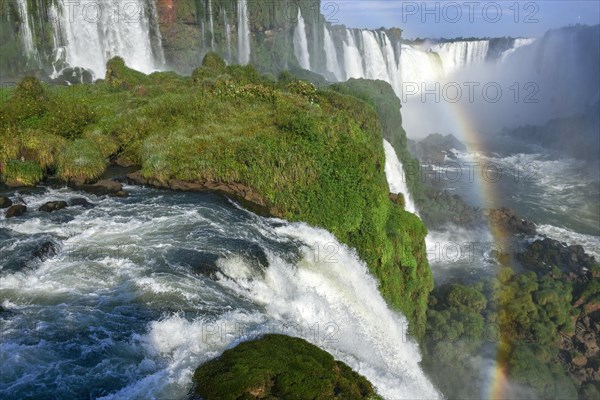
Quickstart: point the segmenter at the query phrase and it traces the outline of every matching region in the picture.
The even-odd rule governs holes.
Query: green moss
[[[86,139],[78,139],[68,144],[63,152],[59,154],[57,162],[57,173],[60,179],[67,181],[79,179],[88,180],[92,180],[101,176],[106,167],[106,160],[94,142]]]
[[[43,176],[43,172],[40,166],[36,162],[30,161],[22,161],[12,160],[7,163],[4,175],[4,179],[8,184],[16,186],[34,186],[42,180]]]
[[[242,343],[235,348],[224,352],[222,356],[199,367],[194,374],[194,393],[207,400],[248,399],[273,399],[277,398],[302,399],[379,399],[371,383],[342,362],[334,360],[332,356],[315,346],[301,339],[278,335],[267,335],[262,338],[254,341]]]

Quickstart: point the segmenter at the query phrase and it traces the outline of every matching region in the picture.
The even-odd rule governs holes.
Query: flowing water
[[[241,64],[248,64],[250,60],[251,53],[250,44],[250,30],[249,21],[247,0],[238,0],[237,10],[238,20],[237,33],[238,31],[238,62]]]
[[[408,188],[406,176],[404,168],[393,147],[387,140],[384,140],[384,148],[386,159],[385,171],[391,194],[392,193],[397,194],[401,193],[404,197],[405,207],[406,210],[412,213],[417,213],[417,209],[410,192]]]
[[[126,186],[131,195],[124,199],[86,197],[94,208],[72,207],[50,214],[34,211],[45,202],[82,196],[67,189],[34,190],[27,193],[9,193],[12,198],[26,202],[30,210],[24,217],[0,221],[0,303],[7,310],[0,313],[1,335],[0,397],[4,399],[37,398],[112,398],[119,399],[186,398],[194,368],[238,343],[270,331],[302,337],[326,350],[371,380],[385,398],[435,398],[439,396],[419,367],[420,356],[417,345],[406,335],[406,318],[390,310],[378,292],[377,283],[353,251],[338,242],[330,233],[302,224],[258,217],[215,195],[174,193]],[[51,242],[57,252],[43,257],[36,250]]]
[[[296,28],[294,30],[294,36],[293,41],[294,53],[300,65],[303,69],[310,70],[311,67],[309,50],[308,49],[308,42],[306,30],[306,25],[303,17],[302,16],[300,8],[299,8]]]

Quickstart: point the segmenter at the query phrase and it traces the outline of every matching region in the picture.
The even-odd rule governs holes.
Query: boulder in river
[[[57,249],[55,243],[51,241],[47,241],[42,244],[38,249],[34,251],[33,255],[42,261],[44,261],[56,255],[57,253]]]
[[[17,204],[19,205],[14,205],[9,208],[6,212],[5,217],[7,218],[11,218],[21,216],[27,212],[27,207],[23,205]]]
[[[13,203],[12,202],[10,199],[10,198],[4,196],[0,196],[0,209],[11,207]]]
[[[64,201],[54,201],[52,202],[48,202],[43,205],[39,208],[39,211],[46,212],[52,212],[60,210],[65,208],[69,205]]]
[[[109,180],[102,180],[92,184],[83,184],[80,182],[71,182],[71,185],[76,189],[82,190],[88,193],[98,196],[110,195],[114,196],[123,192],[123,187],[121,183],[115,181]]]
[[[89,202],[87,199],[78,197],[79,198],[70,198],[68,202],[69,206],[80,206],[86,208],[91,208],[95,207],[95,205]]]

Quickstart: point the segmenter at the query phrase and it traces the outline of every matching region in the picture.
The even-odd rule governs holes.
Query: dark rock
[[[527,268],[533,270],[542,272],[547,271],[553,266],[558,268],[566,273],[574,273],[578,275],[584,274],[584,269],[588,270],[592,268],[596,261],[594,257],[586,254],[581,246],[568,246],[564,243],[548,238],[535,241],[527,246],[525,250],[517,255],[518,260]]]
[[[78,190],[82,190],[88,193],[93,194],[97,196],[112,195],[122,191],[122,185],[121,183],[109,180],[101,180],[94,184],[84,184],[81,182],[76,182],[78,181],[71,182],[71,186]]]
[[[506,232],[512,234],[522,234],[530,236],[534,236],[537,232],[536,225],[531,221],[520,218],[515,211],[507,208],[502,208],[498,209],[491,209],[486,211],[486,215],[493,226],[500,229],[502,232]]]
[[[393,203],[398,205],[402,207],[403,208],[405,208],[405,199],[403,194],[401,193],[396,194],[392,193],[390,193],[389,196],[390,199]]]
[[[119,197],[121,198],[128,197],[128,193],[122,190],[110,195],[113,197]]]
[[[89,202],[87,199],[83,198],[73,198],[69,199],[68,204],[71,206],[80,206],[86,208],[86,209],[95,207],[95,205]]]
[[[127,175],[127,183],[172,190],[176,191],[193,192],[197,191],[215,193],[221,194],[238,202],[246,208],[255,213],[262,216],[277,217],[283,218],[284,216],[282,212],[274,206],[256,190],[241,183],[199,182],[191,182],[172,179],[166,181],[150,178],[146,178],[139,172],[135,172]]]
[[[9,208],[6,212],[5,217],[7,218],[11,218],[21,216],[27,212],[27,207],[19,204],[20,205],[14,205]]]
[[[42,261],[44,261],[56,255],[57,253],[57,249],[55,243],[51,241],[47,241],[42,244],[38,249],[34,251],[33,255]]]
[[[12,200],[11,202],[10,198],[4,196],[0,196],[0,209],[8,208],[13,205]]]
[[[64,201],[56,201],[52,202],[48,202],[40,207],[38,211],[47,212],[52,212],[60,210],[65,208],[69,205]]]

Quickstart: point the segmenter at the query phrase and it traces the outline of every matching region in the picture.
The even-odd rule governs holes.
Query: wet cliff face
[[[310,53],[315,61],[313,66],[318,70],[326,68],[323,46],[323,33],[324,19],[320,12],[320,1],[308,1],[294,2],[290,1],[268,2],[253,0],[156,0],[159,23],[167,67],[183,73],[189,73],[200,64],[205,54],[212,51],[218,53],[230,64],[245,63],[244,49],[250,48],[250,58],[249,62],[265,72],[277,73],[281,70],[300,67],[294,55],[293,37],[300,10],[306,23],[306,34]]]

